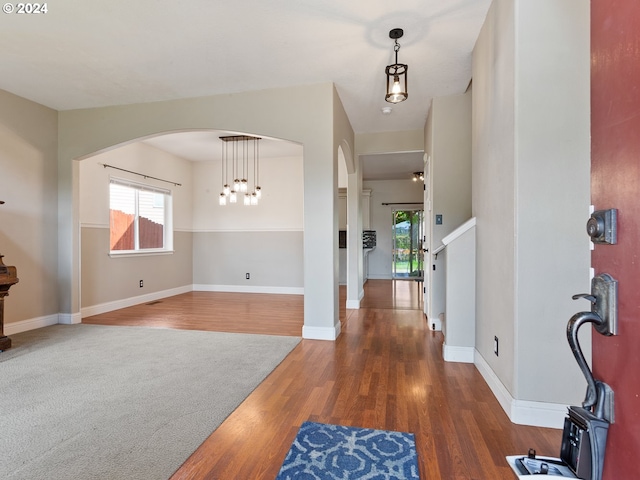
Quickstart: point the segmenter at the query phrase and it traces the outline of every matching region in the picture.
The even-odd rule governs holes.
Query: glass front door
[[[422,242],[423,236],[423,210],[395,210],[393,213],[393,232],[392,273],[394,279],[409,279],[422,280],[424,275]]]

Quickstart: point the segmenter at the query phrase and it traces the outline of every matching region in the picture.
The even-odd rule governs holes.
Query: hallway
[[[371,280],[365,285],[365,296],[360,310],[341,310],[342,333],[336,342],[303,340],[257,389],[224,421],[174,475],[171,479],[274,479],[299,427],[306,420],[360,427],[415,432],[421,479],[514,479],[504,459],[505,455],[523,453],[533,446],[541,454],[556,455],[560,447],[560,430],[520,426],[511,423],[475,367],[469,364],[445,363],[442,359],[442,334],[428,329],[419,305],[422,300],[418,282]],[[239,323],[250,324],[249,318],[235,317]],[[207,309],[214,313],[217,308],[213,300]],[[167,309],[172,299],[166,299]]]

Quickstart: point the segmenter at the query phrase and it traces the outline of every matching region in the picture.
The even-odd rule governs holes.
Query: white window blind
[[[125,179],[111,177],[109,193],[110,223],[110,253],[137,253],[167,251],[172,249],[172,235],[170,214],[171,210],[171,191],[166,189]]]

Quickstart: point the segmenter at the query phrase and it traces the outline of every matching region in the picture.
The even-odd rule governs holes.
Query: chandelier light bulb
[[[227,196],[230,194],[231,189],[229,185],[227,184],[226,183],[223,187],[223,193],[226,197]]]
[[[235,190],[231,190],[230,192],[229,199],[230,203],[237,203],[237,195]]]
[[[244,196],[244,205],[247,206],[251,204],[251,198],[250,194],[246,193]]]
[[[219,205],[223,206],[227,204],[227,197],[224,193],[220,193],[219,200]]]
[[[400,83],[399,78],[398,76],[394,76],[394,80],[391,92],[392,93],[396,95],[400,93],[401,91],[401,87]]]
[[[248,188],[248,184],[247,180],[243,178],[240,183],[240,191],[243,192],[247,192]]]
[[[257,205],[258,203],[258,199],[256,191],[251,194],[250,203],[252,205]]]
[[[236,178],[233,183],[233,190],[237,192],[238,191],[240,191],[240,180]]]
[[[258,199],[261,198],[262,194],[260,185],[255,187],[255,192],[256,196]]]

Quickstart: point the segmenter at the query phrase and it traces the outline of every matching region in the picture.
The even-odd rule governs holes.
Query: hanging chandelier
[[[414,182],[421,181],[425,182],[424,181],[424,173],[422,172],[413,172],[413,178],[412,178]]]
[[[407,86],[407,75],[408,65],[398,63],[398,53],[400,46],[397,40],[403,36],[403,29],[399,28],[394,28],[389,33],[389,37],[394,40],[395,63],[386,67],[385,71],[386,75],[387,85],[385,100],[391,103],[399,103],[407,99],[408,95]]]
[[[222,140],[222,150],[221,175],[223,187],[219,197],[219,204],[223,206],[229,203],[237,203],[240,196],[244,205],[257,205],[261,196],[261,188],[259,184],[259,142],[262,138],[244,135],[218,137]],[[251,183],[254,188],[249,188]]]

